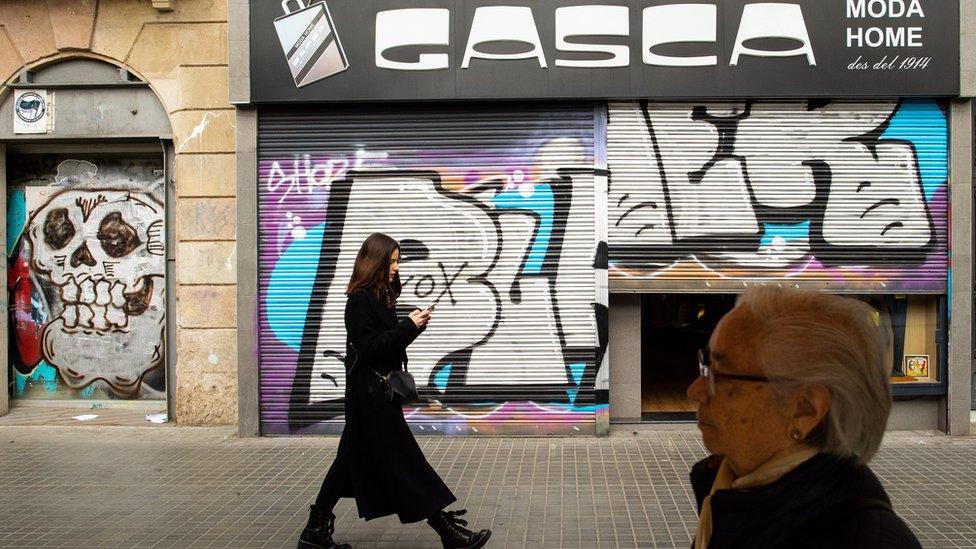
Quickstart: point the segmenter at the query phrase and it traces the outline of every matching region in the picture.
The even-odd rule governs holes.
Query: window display
[[[940,304],[944,301],[944,297],[935,295],[894,295],[861,296],[861,298],[872,305],[878,312],[878,321],[885,331],[890,344],[891,370],[892,382],[897,384],[912,383],[940,383],[938,366],[943,352],[940,335],[943,333],[946,320],[940,312]]]

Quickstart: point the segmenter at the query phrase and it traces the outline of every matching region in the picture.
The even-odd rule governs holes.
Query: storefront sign
[[[391,0],[251,0],[251,94],[254,102],[401,100],[604,98],[652,98],[928,96],[956,96],[959,88],[958,0],[799,0],[794,2],[621,0],[603,1],[428,0],[422,3]]]
[[[47,133],[48,129],[50,111],[48,94],[46,90],[16,90],[15,95],[13,112],[14,116],[13,127],[15,134],[42,134]]]

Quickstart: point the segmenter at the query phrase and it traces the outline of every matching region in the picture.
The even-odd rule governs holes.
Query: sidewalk
[[[0,547],[110,547],[114,548],[225,547],[292,547],[304,523],[307,504],[313,499],[335,449],[337,438],[237,438],[233,430],[156,426],[10,426],[0,423]],[[491,527],[495,532],[489,547],[688,547],[697,520],[686,479],[689,467],[705,453],[696,430],[657,430],[617,425],[611,438],[420,438],[425,454],[458,496],[475,527]],[[885,484],[897,509],[927,547],[976,547],[976,438],[951,439],[934,433],[891,433],[873,466]],[[401,525],[392,517],[366,523],[357,520],[354,505],[345,499],[337,510],[337,537],[357,547],[439,547],[432,531],[425,524]]]

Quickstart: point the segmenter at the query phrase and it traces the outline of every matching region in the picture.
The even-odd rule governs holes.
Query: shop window
[[[944,313],[944,297],[932,295],[883,295],[879,296],[858,296],[863,300],[871,304],[878,312],[878,319],[885,332],[888,343],[892,382],[896,384],[929,384],[942,382],[939,376],[943,356],[944,346],[943,342],[947,320]]]
[[[686,388],[698,377],[697,350],[706,345],[718,321],[734,307],[736,296],[732,294],[647,294],[642,296],[642,323],[641,382],[642,416],[645,421],[687,421],[693,419],[697,404],[685,395]],[[945,296],[933,295],[851,295],[871,305],[877,313],[877,321],[882,328],[887,345],[892,384],[901,387],[940,383],[940,366],[944,360],[947,319]]]
[[[687,387],[699,376],[697,350],[707,345],[711,334],[719,320],[734,307],[736,295],[731,294],[647,294],[642,297],[642,328],[641,379],[642,417],[645,421],[693,421],[697,403],[686,396]]]

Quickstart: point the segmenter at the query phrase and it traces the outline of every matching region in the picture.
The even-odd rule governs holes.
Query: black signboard
[[[959,92],[959,0],[796,0],[791,2],[620,0],[324,0],[250,0],[251,97],[254,102],[296,102],[422,100],[802,97],[871,97],[954,96]]]

